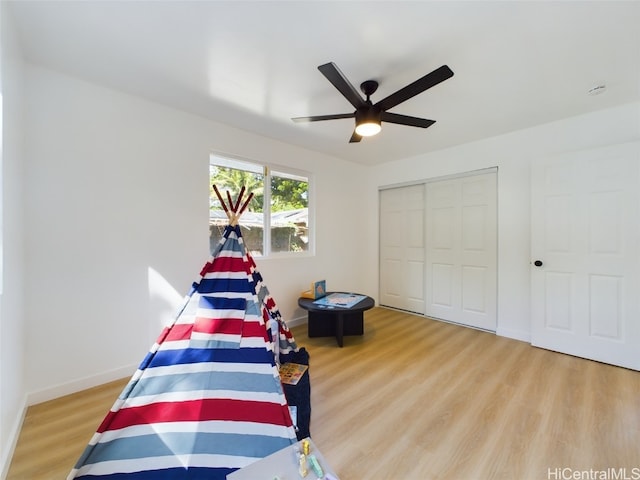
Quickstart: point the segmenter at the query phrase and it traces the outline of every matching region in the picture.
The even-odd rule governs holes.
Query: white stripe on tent
[[[274,348],[270,345],[265,346],[265,339],[261,337],[243,337],[240,343],[240,348],[257,348],[262,347],[271,352]]]
[[[186,401],[205,399],[225,399],[249,401],[262,402],[282,405],[282,392],[276,392],[271,393],[265,392],[248,392],[229,390],[204,390],[181,392],[169,392],[161,394],[148,395],[128,398],[125,405],[120,408],[120,412],[128,408],[137,407],[165,402],[178,403]]]
[[[207,348],[205,343],[212,341],[217,342],[224,343],[237,346],[239,343],[239,338],[240,334],[209,333],[206,333],[194,331],[191,334],[191,344],[192,348],[196,348],[201,345],[197,342],[204,342],[200,348]],[[227,348],[232,348],[232,346],[228,346]],[[225,348],[221,346],[220,348]]]
[[[236,272],[224,271],[211,271],[213,272],[208,272],[201,278],[208,279],[216,279],[220,278],[225,279],[246,279],[250,276],[247,272],[243,271]]]
[[[207,308],[201,306],[197,308],[195,316],[209,319],[213,318],[220,319],[243,319],[245,316],[245,309],[224,309],[220,308],[216,309],[212,308]],[[216,298],[221,298],[219,297],[213,297]]]
[[[249,302],[254,302],[254,298],[252,293],[248,292],[241,292],[225,291],[223,292],[214,292],[203,294],[202,296],[218,297],[227,298],[245,298]],[[195,294],[199,297],[202,294]]]
[[[199,317],[211,319],[212,318],[228,318],[230,317],[219,315],[220,310],[217,310],[215,315],[212,315],[213,310],[198,308],[194,313],[184,314],[174,322],[166,327],[170,328],[174,325],[185,325],[194,324],[195,318]],[[244,319],[244,321],[256,322],[259,323],[262,318],[260,315],[248,313],[241,311],[239,316],[235,317],[235,319]],[[218,298],[232,298],[228,296],[223,297],[215,297]]]
[[[224,248],[219,251],[215,257],[216,258],[224,257],[235,258],[244,258],[243,252],[239,249],[236,249],[232,247],[233,248]],[[240,239],[237,237],[235,237],[235,241],[237,241]]]
[[[272,365],[263,363],[259,364],[245,363],[209,362],[200,362],[202,363],[176,364],[166,366],[150,367],[145,370],[145,377],[179,374],[183,374],[214,371],[223,372],[262,373],[261,374],[271,373],[274,370]]]
[[[94,434],[95,440],[89,444],[104,443],[119,438],[134,437],[144,435],[177,432],[229,433],[234,434],[261,435],[288,439],[288,427],[284,427],[280,425],[268,424],[257,422],[235,421],[199,421],[195,422],[170,422],[130,426],[117,430],[109,431],[105,431],[102,436]]]
[[[261,336],[259,337],[243,337],[240,342],[240,348],[263,348],[268,351],[273,350],[269,345],[265,345],[265,339]],[[159,351],[184,350],[194,346],[190,340],[180,340],[176,341],[164,341]]]

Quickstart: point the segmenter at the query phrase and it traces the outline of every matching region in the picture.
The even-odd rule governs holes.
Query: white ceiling
[[[640,1],[410,1],[104,1],[16,1],[11,2],[13,16],[27,60],[268,137],[367,165],[374,165],[621,104],[640,100]],[[437,120],[429,129],[384,124],[381,134],[350,145],[353,119],[293,124],[290,117],[352,112],[353,108],[317,69],[317,65],[333,61],[357,88],[363,80],[376,79],[381,85],[372,99],[374,103],[445,63],[455,72],[454,77],[393,108],[392,112]],[[606,92],[597,96],[586,95],[589,88],[606,82]]]

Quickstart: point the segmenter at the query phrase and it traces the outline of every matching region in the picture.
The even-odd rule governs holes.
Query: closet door
[[[426,184],[426,315],[432,317],[495,332],[497,323],[497,190],[496,171],[434,182]]]
[[[640,370],[640,299],[640,142],[586,150],[536,160],[532,169],[532,345],[632,369]]]
[[[424,231],[424,189],[424,185],[416,185],[385,190],[380,191],[380,230],[379,235],[380,305],[396,308],[423,314],[425,306],[424,291],[425,252]]]

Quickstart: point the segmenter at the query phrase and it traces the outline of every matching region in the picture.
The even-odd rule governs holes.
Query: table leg
[[[344,314],[342,313],[338,313],[336,321],[336,329],[335,333],[337,342],[339,346],[339,347],[343,347],[344,324]]]

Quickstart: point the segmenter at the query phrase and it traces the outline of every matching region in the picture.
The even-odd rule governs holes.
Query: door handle
[[[534,260],[534,265],[537,267],[541,267],[543,264],[544,263],[540,260],[536,260],[535,262]]]

